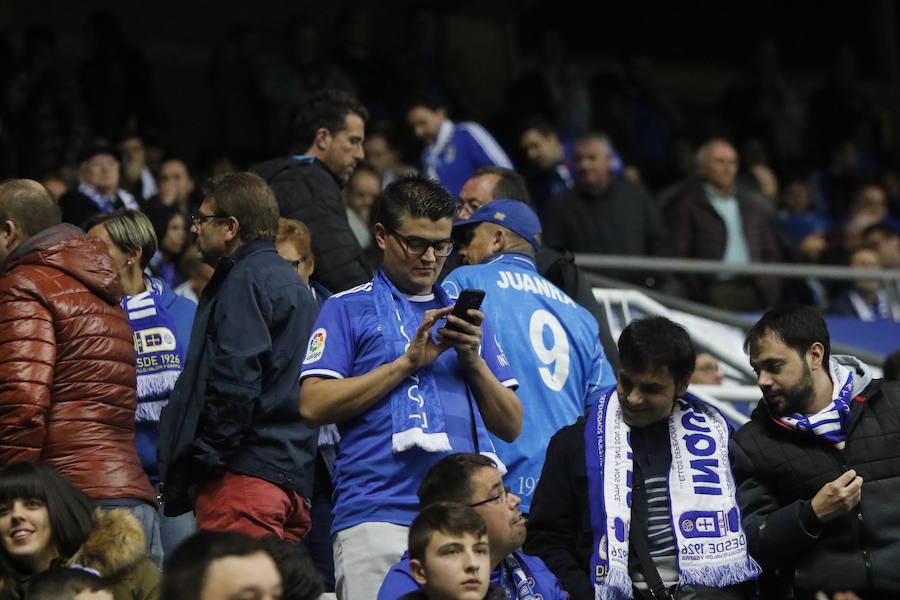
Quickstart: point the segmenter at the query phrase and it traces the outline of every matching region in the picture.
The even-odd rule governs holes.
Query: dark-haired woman
[[[116,509],[106,512],[96,508],[84,492],[48,466],[37,463],[21,462],[9,464],[0,470],[0,600],[18,600],[27,597],[28,585],[33,576],[53,566],[78,566],[96,571],[106,580],[116,600],[155,600],[159,597],[160,571],[145,554],[144,533],[138,520],[126,510]]]

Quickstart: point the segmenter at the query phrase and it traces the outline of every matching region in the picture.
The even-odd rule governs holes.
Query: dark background
[[[514,100],[505,93],[517,76],[533,62],[542,32],[555,27],[567,46],[568,60],[587,76],[620,72],[628,60],[637,55],[649,57],[654,85],[681,108],[687,120],[688,135],[698,138],[717,131],[703,120],[704,112],[714,110],[728,85],[747,72],[758,43],[767,38],[776,44],[781,75],[802,96],[823,82],[836,50],[845,45],[855,52],[859,85],[884,105],[887,116],[879,122],[890,153],[895,153],[898,97],[897,8],[888,0],[847,3],[782,2],[480,2],[280,2],[268,0],[205,2],[113,2],[98,0],[55,2],[1,0],[0,29],[7,35],[14,57],[22,54],[23,32],[34,24],[49,27],[57,36],[61,64],[74,79],[91,52],[90,13],[104,10],[119,20],[125,39],[143,56],[148,67],[147,110],[138,127],[155,132],[172,152],[196,161],[215,152],[220,137],[215,112],[221,101],[211,84],[211,67],[231,28],[243,26],[254,32],[259,51],[273,55],[283,51],[286,24],[299,15],[316,22],[327,55],[342,43],[348,13],[368,11],[378,54],[388,58],[400,56],[409,38],[411,14],[422,7],[433,10],[441,20],[443,44],[454,61],[452,116],[457,120],[469,118],[491,125],[505,147],[515,144],[511,126],[502,119]],[[402,124],[399,106],[386,106],[384,115]],[[386,89],[395,84],[390,72],[384,79]]]

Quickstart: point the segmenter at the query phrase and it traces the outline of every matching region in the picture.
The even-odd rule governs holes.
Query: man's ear
[[[224,234],[226,241],[230,241],[234,239],[239,237],[240,233],[240,226],[239,222],[237,218],[233,216],[229,216],[226,228]]]
[[[496,227],[492,235],[492,239],[491,240],[493,253],[497,253],[505,250],[508,244],[509,240],[502,227]]]
[[[410,559],[410,570],[412,575],[415,580],[420,586],[424,586],[427,582],[425,575],[424,563],[418,559]]]
[[[680,397],[686,393],[690,383],[690,375],[681,381],[676,383],[676,391],[675,389],[676,396]]]
[[[374,233],[376,242],[379,248],[383,251],[385,250],[387,231],[385,227],[382,223],[379,222],[374,224]]]
[[[326,128],[319,128],[316,133],[314,144],[317,150],[326,151],[330,148],[333,137],[330,131]]]
[[[819,342],[814,342],[809,348],[806,353],[806,357],[810,370],[814,370],[822,367],[825,353],[823,344]]]
[[[0,223],[0,243],[9,253],[25,239],[21,231],[13,220],[8,219]]]

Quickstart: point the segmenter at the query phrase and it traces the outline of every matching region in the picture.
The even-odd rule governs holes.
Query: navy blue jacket
[[[305,348],[317,313],[316,303],[297,273],[278,255],[273,242],[252,241],[242,244],[234,254],[221,260],[200,299],[185,363],[168,405],[163,410],[160,423],[159,454],[166,514],[172,516],[191,510],[188,487],[229,471],[259,478],[311,497],[318,430],[302,424],[299,409],[299,374]]]

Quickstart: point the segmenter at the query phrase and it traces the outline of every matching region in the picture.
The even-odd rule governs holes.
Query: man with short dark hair
[[[788,305],[769,310],[748,332],[745,343],[763,397],[748,423],[735,434],[731,443],[732,462],[750,551],[763,567],[761,590],[765,598],[813,598],[820,590],[828,595],[851,591],[863,598],[891,598],[900,596],[900,522],[895,504],[900,493],[900,460],[896,442],[900,437],[900,386],[873,378],[870,368],[852,356],[831,355],[828,326],[812,306]]]
[[[428,176],[438,179],[454,198],[458,196],[465,181],[481,166],[493,165],[512,168],[510,159],[492,136],[479,124],[472,122],[455,123],[447,117],[446,107],[436,96],[423,92],[409,100],[405,111],[406,119],[416,136],[425,146],[422,155],[422,169]]]
[[[319,261],[314,278],[330,291],[341,291],[367,281],[370,276],[362,251],[348,224],[340,190],[364,156],[363,145],[368,110],[348,93],[335,90],[322,90],[309,95],[300,108],[294,127],[293,156],[275,159],[253,166],[250,170],[260,175],[269,183],[277,199],[281,215],[304,222],[312,233],[313,251]]]
[[[330,297],[324,304],[311,337],[302,369],[301,413],[312,424],[337,423],[341,435],[340,450],[335,466],[334,545],[336,588],[339,598],[357,600],[373,598],[386,571],[400,556],[406,543],[407,528],[417,512],[415,488],[430,465],[451,452],[494,452],[487,431],[511,442],[521,431],[522,408],[513,390],[517,384],[504,354],[482,313],[470,308],[464,318],[450,315],[453,305],[441,287],[434,285],[445,259],[452,249],[451,234],[455,203],[445,189],[429,178],[415,177],[397,180],[384,190],[376,215],[375,238],[385,257],[373,281]]]
[[[460,453],[447,456],[433,465],[420,483],[417,494],[422,513],[435,504],[452,502],[471,506],[485,520],[490,551],[491,583],[504,589],[508,598],[525,600],[529,598],[541,597],[545,600],[563,600],[568,597],[557,579],[538,558],[524,554],[520,549],[526,537],[526,519],[519,510],[520,498],[504,483],[502,475],[495,462],[486,456],[470,453]],[[378,600],[393,600],[419,588],[421,584],[414,576],[411,566],[414,550],[411,542],[409,550],[390,570],[384,580],[378,593]]]
[[[526,550],[542,558],[561,581],[573,600],[600,598],[649,598],[742,599],[751,597],[759,567],[749,558],[728,458],[729,425],[718,411],[686,392],[695,362],[694,347],[685,329],[663,317],[651,317],[631,322],[620,335],[618,382],[585,417],[559,431],[550,441],[542,475],[533,501]]]
[[[200,531],[188,538],[167,558],[163,574],[160,597],[169,600],[230,600],[247,597],[257,600],[275,600],[282,597],[282,580],[275,562],[262,543],[244,534],[232,531]]]
[[[508,468],[507,480],[522,499],[522,511],[528,513],[544,458],[535,448],[544,448],[556,431],[575,422],[591,404],[596,403],[604,390],[616,383],[599,338],[597,322],[589,312],[538,273],[535,256],[540,247],[541,230],[537,215],[526,205],[515,200],[501,199],[487,203],[467,218],[454,224],[454,237],[465,265],[451,271],[442,284],[452,298],[465,288],[486,290],[481,308],[489,318],[521,384],[518,394],[523,405],[523,433],[512,444],[494,439],[499,455]]]
[[[144,471],[134,445],[137,401],[134,340],[128,319],[120,304],[124,294],[119,273],[102,240],[85,237],[81,229],[60,222],[59,207],[37,181],[19,179],[0,183],[0,390],[0,466],[19,461],[40,462],[52,466],[100,505],[126,507],[139,518],[145,531],[148,554],[159,563],[162,558],[156,509],[156,495]]]
[[[191,227],[201,254],[215,270],[200,299],[184,367],[160,420],[160,470],[164,487],[166,515],[175,516],[194,508],[199,529],[233,529],[255,537],[273,534],[297,543],[310,527],[307,499],[312,496],[313,468],[317,431],[303,424],[296,402],[303,341],[308,336],[318,308],[296,270],[276,254],[275,241],[279,225],[278,207],[272,192],[261,178],[251,173],[232,173],[213,177],[203,188],[203,201]]]
[[[573,187],[575,166],[573,145],[570,141],[564,145],[553,126],[544,119],[535,119],[525,125],[520,136],[520,143],[532,165],[532,173],[528,180],[529,192],[540,214],[551,197]]]

